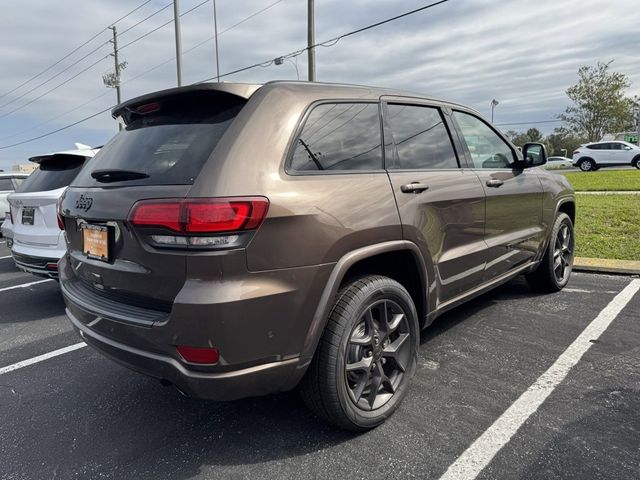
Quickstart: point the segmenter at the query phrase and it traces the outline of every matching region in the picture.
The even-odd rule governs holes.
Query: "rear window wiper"
[[[101,170],[96,170],[91,173],[91,177],[95,179],[99,182],[107,183],[112,182],[132,180],[147,178],[150,176],[143,172],[129,170],[117,169],[99,169]]]

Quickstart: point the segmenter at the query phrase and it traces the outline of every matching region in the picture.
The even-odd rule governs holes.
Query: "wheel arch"
[[[319,302],[306,337],[301,354],[301,364],[307,364],[313,356],[328,319],[337,291],[342,284],[351,278],[366,274],[377,274],[389,276],[400,283],[407,289],[415,303],[421,325],[423,327],[429,308],[427,290],[429,272],[427,265],[419,249],[414,243],[403,240],[398,240],[372,245],[355,250],[343,256],[336,264],[328,280]]]

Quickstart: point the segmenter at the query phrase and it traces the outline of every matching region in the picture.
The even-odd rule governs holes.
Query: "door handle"
[[[497,179],[490,179],[486,181],[486,185],[489,187],[493,187],[495,188],[499,187],[505,183],[501,180]]]
[[[406,193],[413,193],[417,194],[422,192],[428,189],[429,187],[428,185],[423,183],[417,182],[411,182],[413,183],[402,185],[401,188],[401,192]]]

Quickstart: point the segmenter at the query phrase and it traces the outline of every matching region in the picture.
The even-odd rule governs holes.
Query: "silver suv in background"
[[[573,152],[573,165],[583,171],[592,171],[597,170],[602,167],[619,166],[631,166],[640,169],[640,147],[630,143],[622,141],[607,141],[584,144]]]
[[[0,212],[2,225],[0,231],[1,236],[7,238],[8,246],[11,247],[12,229],[9,206],[7,199],[7,196],[15,191],[19,186],[30,174],[23,172],[0,172]]]
[[[88,147],[32,157],[30,161],[38,164],[39,168],[32,173],[8,199],[10,205],[13,235],[12,255],[17,267],[26,272],[51,278],[58,278],[58,261],[66,252],[64,237],[56,216],[56,208],[58,200],[66,188],[74,179],[80,171],[86,160],[93,157],[99,151]]]

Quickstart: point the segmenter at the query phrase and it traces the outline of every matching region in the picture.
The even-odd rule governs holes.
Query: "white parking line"
[[[13,257],[10,255],[8,256],[6,256],[0,257],[0,260],[4,259],[8,259]]]
[[[613,299],[560,356],[550,368],[545,372],[468,448],[462,454],[447,470],[439,480],[471,480],[476,478],[500,450],[504,446],[509,442],[512,437],[525,422],[540,406],[566,376],[572,367],[576,365],[583,355],[607,328],[632,298],[640,289],[640,280],[633,280]]]
[[[75,344],[56,350],[19,362],[13,364],[5,367],[0,368],[0,375],[5,374],[42,361],[85,347],[87,345],[83,342]]]
[[[44,283],[54,281],[51,279],[46,279],[44,280],[37,281],[3,288],[0,288],[0,293],[6,291],[22,288],[28,288],[28,287]]]

